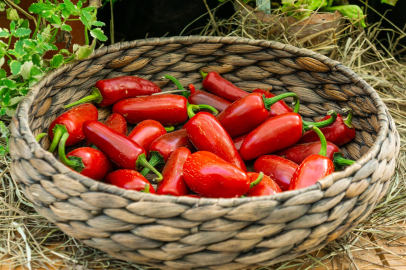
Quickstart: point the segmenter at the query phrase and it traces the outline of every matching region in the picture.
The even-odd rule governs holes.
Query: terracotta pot
[[[241,14],[245,19],[245,24],[249,25],[250,24],[258,25],[258,21],[269,26],[260,32],[248,28],[247,32],[255,38],[263,38],[264,36],[268,39],[285,34],[289,40],[295,36],[297,41],[305,47],[313,46],[321,43],[332,37],[333,32],[338,33],[343,28],[344,20],[342,14],[337,11],[334,13],[314,13],[307,19],[300,21],[292,16],[277,16],[272,14],[268,14],[262,11],[256,11],[251,6],[247,5],[242,6],[238,0],[234,0],[234,6],[235,10],[241,12]]]
[[[81,21],[70,21],[66,23],[72,27],[71,36],[72,34],[71,44],[68,49],[72,53],[73,44],[85,45],[84,26]],[[10,20],[7,19],[6,11],[2,11],[4,12],[0,12],[0,27],[3,28],[9,29],[10,25]],[[28,8],[34,3],[38,2],[35,0],[22,0],[18,6],[24,10],[28,12]],[[44,58],[49,59],[53,57],[58,51],[50,51],[45,54]],[[58,47],[58,50],[66,48],[66,42],[58,42],[54,45]],[[29,19],[31,32],[35,32],[35,26],[34,21]],[[2,68],[9,74],[10,70],[6,63]],[[20,18],[28,19],[26,15],[20,12],[18,12]],[[11,44],[14,44],[16,42],[16,38],[12,38]],[[78,0],[71,1],[75,4],[77,4]],[[6,42],[9,40],[5,41],[4,39],[2,40]],[[30,13],[32,15],[36,15],[31,13]],[[13,45],[10,46],[13,47]]]

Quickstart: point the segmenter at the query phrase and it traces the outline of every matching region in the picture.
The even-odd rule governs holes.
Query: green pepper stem
[[[264,94],[263,97],[263,101],[266,109],[268,110],[272,109],[270,107],[274,104],[283,99],[288,97],[292,97],[294,98],[294,102],[293,104],[295,105],[294,112],[298,114],[300,105],[299,100],[297,94],[293,93],[286,93],[270,98],[266,98]]]
[[[327,154],[327,142],[325,137],[321,130],[315,126],[312,126],[312,130],[319,136],[321,143],[321,148],[319,154],[319,155],[326,156]]]
[[[174,126],[170,126],[168,127],[164,127],[167,132],[170,132],[174,130],[175,129]]]
[[[157,151],[150,151],[151,157],[148,163],[152,166],[154,166],[154,167],[159,164],[164,163],[166,163],[165,162],[161,154]],[[142,175],[145,176],[150,172],[150,169],[148,168],[143,168],[141,172]]]
[[[337,115],[337,113],[333,110],[330,111],[326,114],[332,116],[328,119],[320,122],[309,122],[302,120],[303,126],[303,131],[307,131],[312,129],[312,126],[319,127],[317,128],[322,128],[332,124],[336,121]]]
[[[35,138],[36,141],[38,142],[44,137],[48,134],[46,133],[42,133],[38,134]]]
[[[150,189],[149,185],[147,184],[145,184],[144,190],[143,188],[140,192],[146,193],[150,193],[149,189]]]
[[[205,79],[208,74],[209,73],[206,73],[202,71],[200,71],[200,73],[203,79]]]
[[[190,119],[191,118],[196,115],[195,111],[200,111],[202,109],[207,109],[211,111],[214,115],[217,115],[218,113],[218,111],[214,108],[211,106],[203,104],[196,105],[192,104],[189,104],[187,108],[187,112]]]
[[[154,180],[159,181],[163,180],[163,177],[159,171],[157,171],[155,167],[151,166],[151,164],[149,164],[146,158],[145,154],[140,154],[136,162],[136,168],[144,167],[149,169],[153,172],[159,177]]]
[[[164,77],[163,78],[169,79],[170,80],[175,83],[175,84],[178,88],[180,90],[185,90],[185,89],[182,85],[177,79],[170,75],[166,74],[162,76]]]
[[[61,138],[58,147],[58,152],[60,160],[66,165],[71,168],[78,172],[81,172],[84,168],[85,167],[83,163],[81,158],[72,156],[68,158],[66,155],[65,150],[65,143],[69,136],[69,133],[64,133]]]
[[[68,133],[68,132],[65,125],[56,124],[52,131],[54,135],[52,142],[48,151],[52,153],[53,153],[58,145],[59,142],[63,134]]]
[[[357,161],[346,159],[343,157],[342,153],[338,152],[335,152],[333,156],[333,161],[335,169],[335,171],[339,171],[343,169],[341,168],[344,166],[349,166],[355,163]]]
[[[250,183],[250,188],[252,188],[259,184],[262,180],[264,176],[264,173],[262,172],[260,172],[256,180],[255,181]]]
[[[343,109],[344,112],[348,112],[348,114],[346,118],[344,120],[344,124],[348,127],[352,129],[353,127],[352,125],[353,111],[351,108],[347,108]]]
[[[101,94],[99,89],[95,87],[92,88],[92,92],[90,95],[83,98],[77,101],[64,106],[63,108],[68,108],[85,103],[92,101],[95,101],[97,104],[101,102],[103,98]]]

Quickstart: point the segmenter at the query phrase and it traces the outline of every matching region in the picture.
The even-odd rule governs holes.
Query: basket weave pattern
[[[36,210],[64,232],[88,245],[102,250],[119,259],[165,268],[204,269],[243,269],[249,266],[269,265],[288,260],[320,248],[349,231],[370,214],[387,189],[394,170],[400,142],[394,123],[385,106],[374,90],[353,72],[338,62],[308,50],[268,41],[252,40],[241,38],[199,37],[192,36],[141,40],[119,43],[99,49],[87,60],[68,64],[48,74],[31,90],[19,106],[11,125],[10,151],[13,159],[12,174],[19,182],[26,196],[34,203]],[[92,180],[70,170],[47,151],[50,142],[44,139],[41,147],[33,137],[40,132],[46,132],[51,122],[64,111],[62,106],[79,99],[88,94],[97,80],[125,75],[135,75],[154,81],[165,91],[175,89],[173,84],[161,79],[163,73],[178,77],[183,86],[193,82],[198,90],[201,85],[200,71],[217,71],[241,88],[250,91],[257,88],[272,89],[272,93],[295,92],[301,100],[300,114],[308,121],[319,120],[331,108],[342,114],[341,108],[349,107],[354,110],[353,124],[358,132],[355,140],[342,148],[344,155],[358,161],[344,171],[335,173],[319,181],[316,185],[300,190],[282,193],[273,196],[231,199],[218,199],[160,196],[126,190]],[[106,119],[112,108],[99,109],[99,119]]]

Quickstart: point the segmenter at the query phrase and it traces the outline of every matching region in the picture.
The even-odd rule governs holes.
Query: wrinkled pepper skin
[[[239,197],[246,193],[250,186],[250,180],[246,173],[235,166],[230,164],[214,154],[206,151],[199,151],[189,156],[183,168],[183,175],[187,185],[193,191],[204,197],[215,198],[232,198]]]
[[[200,151],[207,151],[213,153],[231,164],[244,171],[246,171],[246,167],[238,152],[235,147],[231,138],[215,117],[211,114],[204,112],[200,112],[190,119],[186,127],[188,136],[193,145]]]
[[[165,134],[154,140],[150,146],[150,152],[155,151],[160,153],[165,161],[166,162],[169,158],[173,151],[181,147],[186,147],[192,152],[196,150],[191,142],[188,137],[186,129],[183,129]]]
[[[188,98],[189,103],[197,105],[202,104],[210,105],[220,112],[224,111],[230,104],[231,106],[231,102],[225,99],[215,95],[208,92],[203,91],[199,90],[195,90],[195,88],[193,85],[189,85],[189,89],[191,93]]]
[[[281,100],[272,105],[271,106],[269,112],[269,118],[284,114],[286,113],[293,112],[293,110],[284,102],[286,101]],[[277,96],[270,92],[262,89],[256,89],[252,92],[254,93],[258,93],[262,95],[265,95],[266,98],[271,98]]]
[[[158,122],[154,120],[144,120],[135,127],[128,136],[128,138],[132,140],[145,149],[145,150],[148,154],[150,146],[154,140],[158,138],[167,133],[164,127]]]
[[[287,159],[278,156],[272,155],[266,155],[260,157],[256,160],[254,164],[254,168],[255,172],[262,172],[266,175],[272,178],[281,188],[284,191],[288,190],[290,185],[291,180],[295,172],[299,165]]]
[[[239,151],[243,142],[248,134],[243,134],[245,135],[242,135],[233,139],[234,146],[236,147],[237,151]]]
[[[245,96],[241,98],[234,102],[216,117],[223,127],[232,138],[234,138],[249,132],[253,130],[259,126],[267,120],[269,115],[269,111],[265,107],[262,95],[258,93],[254,93]]]
[[[121,100],[141,96],[145,96],[160,92],[162,91],[157,85],[152,82],[138,77],[128,76],[119,77],[102,80],[97,81],[94,88],[92,90],[92,94],[76,102],[66,105],[65,108],[71,107],[85,102],[89,102],[94,100],[100,107],[105,107],[113,104]]]
[[[83,171],[78,172],[81,174],[92,179],[97,180],[103,180],[107,174],[109,174],[113,169],[113,164],[106,155],[102,152],[96,149],[89,147],[82,147],[73,150],[67,154],[67,157],[77,157],[81,158],[84,165]]]
[[[314,154],[306,158],[299,166],[295,172],[290,183],[289,190],[295,190],[311,186],[324,177],[334,172],[334,165],[332,161],[328,158],[324,156],[318,154]]]
[[[104,153],[116,164],[120,167],[124,169],[136,169],[136,162],[139,156],[143,154],[146,155],[146,153],[144,149],[136,143],[128,138],[124,135],[118,132],[112,130],[101,123],[96,121],[88,121],[83,124],[83,131],[88,141],[93,144]]]
[[[148,180],[138,172],[134,170],[123,169],[119,170],[113,172],[106,176],[105,182],[125,189],[139,191],[143,191],[143,192],[155,194],[155,190]]]
[[[69,133],[69,137],[66,142],[66,146],[70,146],[78,143],[84,140],[85,138],[82,128],[83,123],[87,121],[94,120],[98,120],[98,112],[96,107],[90,103],[86,103],[75,107],[62,114],[55,119],[51,124],[48,131],[48,135],[51,140],[55,139],[53,131],[55,125],[64,125]]]
[[[244,96],[248,95],[249,93],[239,88],[233,84],[229,81],[221,77],[219,73],[212,71],[207,74],[202,83],[204,89],[205,89],[211,93],[227,100],[233,102]]]
[[[344,120],[339,113],[335,122],[331,125],[326,127],[320,128],[324,135],[327,141],[332,143],[338,146],[341,146],[349,142],[355,138],[356,134],[354,127],[350,127],[346,124]],[[305,132],[299,142],[300,144],[303,143],[315,142],[320,140],[317,134],[314,131],[310,130]],[[323,121],[332,118],[329,115],[316,122]]]
[[[283,157],[296,163],[300,164],[309,156],[314,154],[318,154],[321,148],[321,141],[317,142],[307,143],[301,144],[297,144],[293,146],[275,153],[273,154]],[[334,153],[341,153],[340,149],[335,145],[333,143],[327,142],[327,157],[333,161],[334,159]]]
[[[162,172],[163,180],[159,182],[157,188],[156,193],[161,195],[184,196],[188,195],[190,192],[188,187],[183,177],[183,168],[186,161],[191,154],[190,150],[184,147],[182,147],[175,150],[170,156]]]
[[[303,132],[302,120],[300,115],[296,113],[289,113],[280,115],[269,119],[261,125],[248,134],[242,144],[239,153],[244,160],[250,160],[266,154],[275,152],[291,146],[299,141]]]
[[[113,130],[114,130],[124,135],[128,134],[127,133],[127,123],[122,115],[114,113],[110,115],[109,115],[104,123],[104,125],[105,125]]]
[[[278,184],[268,176],[264,174],[263,178],[260,183],[253,187],[249,189],[247,193],[246,194],[247,197],[260,196],[267,196],[282,192],[282,191]],[[251,184],[254,180],[255,182],[258,177],[259,173],[248,172],[247,175],[250,179]]]
[[[161,94],[152,96],[127,99],[117,102],[113,107],[113,112],[123,115],[127,122],[130,123],[137,124],[147,119],[158,121],[164,126],[170,126],[179,124],[188,121],[187,104],[187,99],[183,96],[171,94]]]

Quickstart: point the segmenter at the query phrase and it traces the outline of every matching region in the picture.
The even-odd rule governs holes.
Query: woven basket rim
[[[88,58],[67,64],[46,74],[38,83],[33,86],[18,106],[16,114],[13,118],[22,126],[26,127],[27,133],[22,133],[22,137],[27,141],[31,149],[36,155],[41,156],[48,162],[58,171],[67,175],[78,181],[88,187],[93,191],[107,192],[133,200],[139,200],[157,202],[166,202],[181,203],[189,205],[194,205],[198,202],[199,205],[220,205],[223,207],[233,207],[250,202],[271,200],[283,201],[305,192],[316,190],[331,186],[336,180],[345,178],[350,176],[360,169],[374,157],[377,155],[380,148],[380,143],[386,138],[388,131],[388,119],[386,107],[375,90],[349,68],[340,63],[322,55],[306,49],[301,49],[299,54],[299,48],[273,41],[261,40],[254,40],[246,38],[234,37],[219,37],[187,36],[185,37],[176,37],[150,38],[118,43],[95,50]],[[343,171],[337,172],[325,177],[310,187],[292,191],[287,191],[268,196],[239,198],[196,198],[183,196],[179,197],[152,194],[123,189],[91,179],[69,169],[57,159],[54,155],[43,149],[35,139],[29,126],[28,119],[28,113],[33,102],[36,94],[47,82],[51,82],[54,78],[69,70],[81,62],[90,61],[101,56],[137,46],[153,46],[169,44],[176,43],[192,45],[198,43],[208,43],[241,44],[266,47],[276,50],[282,50],[299,56],[315,58],[335,71],[339,72],[346,76],[356,85],[362,89],[365,93],[371,97],[373,102],[377,109],[377,113],[380,128],[375,141],[366,154],[362,156],[352,165],[348,167]],[[193,37],[193,42],[189,41]]]

